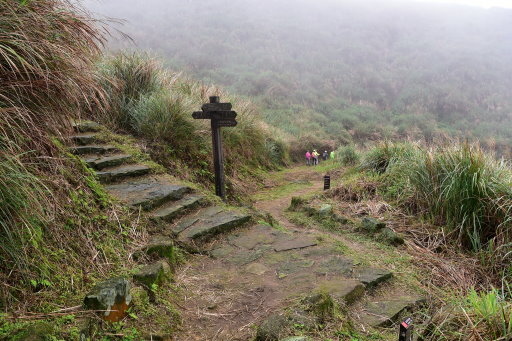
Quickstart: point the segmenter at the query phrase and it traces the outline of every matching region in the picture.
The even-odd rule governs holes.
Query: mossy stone
[[[289,325],[288,319],[284,315],[273,314],[266,318],[258,327],[256,337],[256,341],[278,341]]]
[[[53,325],[47,322],[38,322],[28,326],[24,328],[15,335],[11,340],[16,341],[45,341],[51,339],[52,336],[54,336],[55,330]]]
[[[388,244],[394,246],[396,246],[404,244],[404,239],[395,232],[389,228],[386,227],[381,230],[377,236],[377,240]]]
[[[133,276],[134,281],[138,283],[142,284],[149,288],[150,288],[155,284],[159,285],[165,280],[169,278],[171,270],[169,264],[165,261],[159,261],[152,264],[147,265],[138,270]]]
[[[382,229],[386,227],[386,224],[374,218],[368,217],[366,217],[362,219],[361,224],[361,228],[365,231],[371,233],[375,233]]]

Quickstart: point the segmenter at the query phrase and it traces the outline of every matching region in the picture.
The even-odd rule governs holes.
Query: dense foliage
[[[456,144],[427,149],[411,143],[383,143],[366,151],[358,167],[359,170],[377,173],[378,180],[382,183],[381,191],[384,196],[396,201],[412,213],[422,215],[444,230],[445,237],[464,249],[489,257],[486,264],[495,269],[505,278],[512,279],[512,269],[510,265],[512,238],[512,222],[510,214],[512,210],[512,169],[508,163],[496,160],[493,156],[482,151],[479,147],[466,144]]]
[[[90,0],[88,7],[102,14],[129,20],[120,28],[133,38],[138,48],[150,48],[164,56],[170,65],[185,70],[202,79],[224,85],[257,99],[263,108],[267,122],[289,132],[296,137],[310,136],[335,138],[338,142],[377,140],[382,138],[423,137],[429,141],[448,133],[496,141],[498,145],[512,141],[512,104],[509,94],[512,83],[512,65],[509,58],[512,52],[512,11],[501,9],[487,10],[462,6],[407,2],[341,1],[314,1],[304,0],[296,2],[243,0],[234,2],[217,0],[207,2],[154,0],[145,2],[118,0],[100,3]],[[114,47],[134,46],[129,40],[112,41]]]
[[[225,153],[227,175],[234,180],[243,172],[250,174],[259,169],[273,169],[286,163],[288,156],[287,146],[279,137],[277,131],[262,123],[257,110],[250,101],[234,97],[219,88],[188,79],[180,74],[168,72],[155,61],[147,56],[119,54],[105,59],[99,67],[106,80],[103,85],[110,108],[106,113],[100,112],[96,113],[96,119],[109,124],[113,127],[133,134],[147,141],[149,148],[155,159],[166,165],[178,176],[190,171],[198,181],[213,180],[210,124],[209,120],[193,120],[190,113],[200,110],[202,104],[208,102],[210,96],[219,95],[222,101],[231,102],[238,115],[236,128],[222,128]]]

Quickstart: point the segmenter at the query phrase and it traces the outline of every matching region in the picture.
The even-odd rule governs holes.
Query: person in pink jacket
[[[311,165],[311,158],[312,156],[310,152],[308,150],[305,155],[306,159],[306,163],[308,166]]]

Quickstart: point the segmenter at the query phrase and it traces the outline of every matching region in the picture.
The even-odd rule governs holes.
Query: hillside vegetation
[[[225,85],[239,93],[255,98],[264,110],[266,121],[287,131],[293,136],[329,139],[336,143],[410,137],[431,141],[447,135],[478,138],[507,152],[512,138],[511,114],[512,104],[508,92],[511,87],[512,69],[509,59],[511,53],[512,11],[503,9],[482,9],[462,6],[396,1],[301,1],[297,2],[244,0],[235,2],[216,0],[207,3],[154,0],[144,3],[118,0],[105,2],[87,1],[87,7],[100,14],[128,20],[119,28],[131,36],[136,44],[126,39],[112,40],[111,47],[149,48],[163,56],[168,64],[175,68],[187,70],[201,79]]]
[[[99,279],[119,271],[129,259],[125,246],[144,235],[145,221],[133,218],[129,212],[111,200],[90,170],[66,149],[73,120],[95,118],[125,133],[140,137],[141,148],[168,166],[163,171],[191,181],[202,181],[203,187],[212,187],[210,132],[202,122],[192,122],[191,115],[212,94],[221,95],[224,101],[232,100],[241,120],[236,130],[225,130],[227,172],[232,180],[229,193],[236,200],[244,187],[235,185],[249,175],[283,165],[287,159],[286,147],[272,130],[262,123],[251,103],[228,95],[219,88],[204,85],[179,74],[168,74],[153,61],[137,56],[102,57],[100,48],[104,32],[99,31],[100,23],[94,22],[81,8],[60,0],[13,1],[3,0],[0,7],[0,76],[2,80],[0,91],[0,246],[0,311],[35,314],[52,312],[66,306],[80,304],[85,290]],[[0,338],[4,338],[10,327],[0,324]],[[127,137],[123,142],[128,149],[131,142]]]

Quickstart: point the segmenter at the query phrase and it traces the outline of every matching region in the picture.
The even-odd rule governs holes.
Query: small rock
[[[246,268],[246,271],[252,274],[258,275],[262,275],[269,270],[265,265],[258,263],[251,263],[253,264],[249,264]]]
[[[366,217],[362,219],[361,224],[362,229],[367,232],[372,233],[378,232],[380,230],[386,227],[385,223],[373,218],[369,217]]]
[[[142,249],[147,255],[151,256],[155,256],[163,258],[167,258],[168,260],[172,262],[174,258],[174,244],[173,240],[167,237],[159,236],[155,236],[157,237],[152,238],[148,244]]]
[[[332,215],[333,211],[332,205],[328,204],[323,204],[317,212],[318,216],[322,218],[328,218]]]
[[[227,246],[223,246],[213,249],[210,253],[211,256],[216,259],[221,258],[223,258],[234,252],[236,250],[235,247],[228,245]]]
[[[152,264],[144,266],[133,275],[133,278],[135,282],[145,285],[147,288],[151,288],[153,284],[161,284],[165,279],[169,277],[171,269],[167,261],[159,261]]]
[[[266,318],[258,327],[256,337],[256,341],[275,341],[279,340],[282,335],[285,331],[289,324],[288,320],[285,316],[274,314]]]
[[[385,281],[389,279],[393,276],[392,273],[386,270],[371,268],[363,268],[355,272],[355,277],[357,278],[364,284],[369,288],[374,287],[380,283]]]
[[[131,285],[129,281],[123,278],[113,278],[97,284],[85,298],[84,301],[84,307],[89,310],[101,311],[98,314],[105,320],[111,322],[117,322],[124,318],[132,300],[130,293]]]
[[[333,220],[334,221],[341,224],[345,224],[349,223],[349,219],[345,217],[338,214],[333,214],[332,218]]]
[[[89,132],[96,132],[100,130],[101,130],[101,125],[95,122],[91,121],[82,121],[78,122],[75,122],[73,125],[75,129],[79,132],[84,132],[82,133]]]
[[[293,336],[292,337],[288,337],[285,339],[280,340],[282,341],[307,341],[312,340],[308,337],[304,336]]]
[[[404,244],[404,239],[395,232],[389,228],[385,227],[387,228],[383,228],[377,236],[377,240],[388,244],[394,246],[396,246]]]

